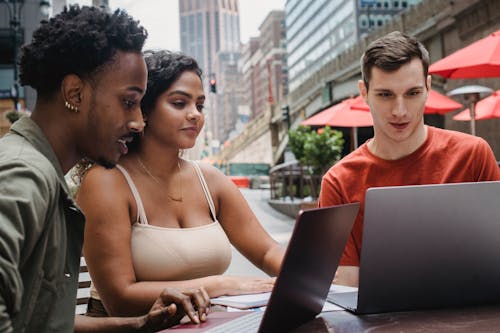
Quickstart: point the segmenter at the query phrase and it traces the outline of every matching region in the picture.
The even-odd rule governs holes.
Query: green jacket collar
[[[21,136],[33,145],[33,147],[46,157],[51,163],[56,171],[59,182],[61,186],[68,195],[69,193],[69,189],[67,184],[59,161],[56,156],[56,155],[41,128],[29,117],[22,117],[12,125],[10,131],[15,133]]]

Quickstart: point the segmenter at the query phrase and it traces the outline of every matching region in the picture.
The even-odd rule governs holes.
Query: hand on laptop
[[[141,318],[144,321],[142,327],[147,331],[151,332],[170,327],[179,323],[182,318],[187,315],[193,323],[198,324],[202,321],[206,321],[207,316],[210,306],[210,300],[208,294],[203,288],[197,289],[181,290],[174,288],[165,288],[152,307],[149,313]]]
[[[224,276],[221,284],[222,295],[231,295],[252,294],[259,293],[268,292],[272,291],[275,281],[275,278],[257,278],[253,277],[231,276]]]

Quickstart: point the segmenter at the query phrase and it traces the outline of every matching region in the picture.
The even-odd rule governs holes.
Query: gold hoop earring
[[[69,110],[75,113],[78,113],[79,112],[78,107],[71,104],[67,101],[65,101],[65,107]]]

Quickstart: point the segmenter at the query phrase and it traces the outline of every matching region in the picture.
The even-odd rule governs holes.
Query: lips
[[[407,126],[408,128],[409,122],[399,123],[391,123],[393,122],[389,123],[396,129],[398,130],[402,130],[406,128]]]
[[[131,142],[133,139],[133,137],[131,136],[125,136],[127,137],[123,137],[117,140],[120,145],[120,154],[122,155],[126,155],[128,152],[128,148],[127,144]]]
[[[185,127],[187,128],[182,128],[182,131],[191,132],[192,132],[192,133],[197,135],[198,133],[199,132],[197,127]]]

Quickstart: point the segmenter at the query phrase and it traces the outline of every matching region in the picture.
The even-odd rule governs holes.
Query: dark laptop
[[[376,313],[433,308],[500,303],[500,181],[494,182],[464,183],[374,188],[369,189],[366,194],[363,237],[360,266],[358,292],[329,295],[328,300],[358,314]]]
[[[342,253],[359,208],[359,203],[349,204],[302,211],[298,215],[279,275],[276,280],[275,284],[265,311],[257,311],[228,321],[204,332],[285,332],[297,327],[313,319],[321,312]],[[207,322],[197,326],[207,328],[212,327],[209,314]],[[243,325],[248,325],[254,328],[247,328]]]

